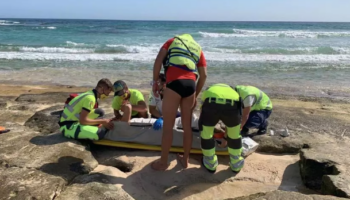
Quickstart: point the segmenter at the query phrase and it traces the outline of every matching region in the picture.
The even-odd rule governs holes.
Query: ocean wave
[[[71,48],[53,47],[41,47],[37,48],[31,47],[21,47],[20,46],[19,51],[24,52],[34,52],[51,53],[93,53],[94,51],[94,49],[81,49]]]
[[[51,29],[52,30],[56,29],[56,27],[52,27],[54,26],[50,27],[46,27],[47,29]]]
[[[151,45],[137,46],[119,45],[114,45],[110,44],[106,46],[112,49],[119,50],[121,50],[121,52],[132,53],[157,53],[159,51],[160,45]]]
[[[14,21],[4,20],[0,20],[0,26],[7,26],[16,25],[20,25],[20,22]]]
[[[231,53],[254,54],[269,54],[290,55],[304,55],[304,54],[308,55],[317,54],[333,55],[340,54],[350,54],[350,48],[342,47],[332,47],[328,46],[320,47],[307,47],[285,48],[278,48],[280,47],[272,48],[259,47],[253,48],[240,48],[229,46],[218,46],[214,48],[206,48],[204,49],[208,52],[212,52]]]
[[[299,38],[312,38],[333,37],[350,37],[350,32],[346,31],[338,32],[329,32],[323,31],[319,32],[315,31],[291,30],[277,31],[263,31],[251,30],[237,29],[233,29],[233,33],[223,33],[203,32],[199,32],[199,34],[203,37],[219,38],[224,37],[278,37]]]
[[[0,52],[30,52],[53,53],[97,53],[104,54],[109,53],[120,54],[131,53],[135,54],[144,53],[157,53],[160,45],[154,45],[150,46],[148,45],[138,46],[116,45],[94,45],[90,44],[78,43],[67,41],[65,47],[53,47],[21,46],[10,45],[0,44]]]
[[[80,43],[76,43],[70,42],[70,45],[62,46],[51,47],[41,46],[21,46],[4,44],[0,44],[0,52],[21,52],[54,53],[61,53],[84,54],[88,53],[105,54],[157,54],[161,45],[151,44],[153,45],[130,45],[132,46],[124,45],[96,45]],[[273,48],[263,47],[248,48],[246,47],[224,46],[219,46],[213,47],[204,47],[203,50],[205,54],[216,53],[220,53],[225,55],[229,57],[233,54],[246,54],[250,55],[254,54],[263,55],[350,55],[350,48],[346,47],[332,47],[328,46],[320,47],[303,47],[287,48],[277,47]]]
[[[0,59],[13,60],[15,59],[20,60],[57,60],[80,61],[142,61],[153,62],[156,57],[156,53],[141,53],[136,57],[134,53],[118,54],[99,54],[93,53],[77,54],[61,53],[57,54],[49,53],[27,52],[0,52]],[[339,63],[350,62],[350,55],[272,55],[250,54],[228,54],[209,52],[205,55],[208,61],[236,62],[280,62],[291,63],[289,62],[298,63]]]
[[[83,43],[78,43],[70,41],[66,41],[66,44],[72,46],[82,46],[86,44]]]

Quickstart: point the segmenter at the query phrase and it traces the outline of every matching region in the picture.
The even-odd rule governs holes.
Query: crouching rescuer
[[[201,99],[202,101],[201,112],[199,120],[199,127],[201,134],[201,144],[203,156],[202,163],[209,172],[215,172],[218,165],[218,158],[215,153],[215,141],[213,137],[215,125],[221,120],[225,124],[227,129],[226,132],[228,137],[226,138],[228,145],[228,150],[230,158],[230,167],[233,172],[238,173],[243,168],[244,162],[244,158],[241,156],[242,152],[242,139],[240,133],[240,126],[242,114],[242,110],[241,100],[238,94],[231,86],[224,84],[214,84],[206,89],[203,93]]]
[[[102,139],[105,135],[108,129],[113,129],[113,124],[110,119],[103,119],[104,112],[102,109],[94,107],[97,103],[97,99],[103,100],[108,97],[113,89],[112,83],[107,79],[101,79],[97,84],[97,85],[94,89],[81,94],[71,100],[65,107],[61,115],[59,123],[62,134],[66,137],[74,139],[84,139],[97,140]],[[105,128],[99,126],[101,123]]]

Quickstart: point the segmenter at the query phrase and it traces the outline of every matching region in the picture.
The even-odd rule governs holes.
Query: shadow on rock
[[[197,194],[222,183],[228,179],[234,177],[236,174],[229,170],[225,170],[212,174],[201,168],[190,168],[182,171],[178,163],[178,165],[170,170],[161,172],[152,170],[149,163],[139,171],[128,176],[124,173],[112,167],[108,167],[95,173],[92,173],[88,175],[79,176],[72,181],[73,184],[86,184],[94,182],[105,184],[109,184],[118,185],[134,199],[167,199],[178,198],[179,193],[185,190],[188,186],[199,185],[201,186],[196,188],[196,190],[189,193],[181,194],[181,199],[186,198],[185,196]]]
[[[48,174],[59,176],[68,181],[71,181],[72,177],[74,177],[78,175],[87,174],[91,171],[93,170],[88,166],[84,164],[84,160],[75,157],[69,156],[65,156],[58,159],[57,163],[49,163],[45,164],[39,168],[39,170]]]
[[[300,185],[303,185],[301,178],[299,165],[299,161],[292,164],[291,164],[286,168],[282,177],[281,184],[278,189],[278,190],[289,191],[299,192],[305,194],[318,194],[318,193],[312,190],[306,188],[306,187]]]
[[[56,133],[54,134],[53,134],[45,136],[39,136],[33,137],[30,141],[30,143],[40,146],[47,145],[51,145],[58,144],[70,141],[74,142],[74,141],[65,137],[63,137],[61,133]]]

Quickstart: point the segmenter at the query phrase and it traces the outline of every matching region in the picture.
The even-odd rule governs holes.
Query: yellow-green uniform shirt
[[[89,113],[93,112],[96,101],[96,97],[93,91],[94,90],[92,90],[85,93],[83,93],[71,100],[67,107],[64,108],[63,113],[61,117],[60,122],[67,121],[79,121],[79,117],[81,112],[83,109],[89,112]],[[71,112],[70,110],[71,108]]]
[[[144,97],[142,93],[138,90],[134,89],[129,89],[130,93],[130,97],[129,101],[131,105],[138,105],[138,102],[143,101],[144,101]],[[120,110],[123,100],[120,96],[115,96],[112,103],[112,106],[114,110]],[[132,116],[134,116],[138,114],[138,112],[136,111],[132,111]]]

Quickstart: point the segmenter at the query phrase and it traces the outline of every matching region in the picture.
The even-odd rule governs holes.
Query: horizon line
[[[112,21],[161,21],[166,22],[164,21],[171,22],[288,22],[293,23],[297,22],[312,23],[350,23],[350,21],[297,21],[280,21],[274,20],[270,21],[258,20],[208,20],[166,20],[142,19],[109,19],[103,18],[103,19],[83,18],[37,18],[33,17],[29,18],[25,18],[15,17],[16,18],[10,17],[0,17],[0,19],[35,19],[54,20],[93,20]]]

